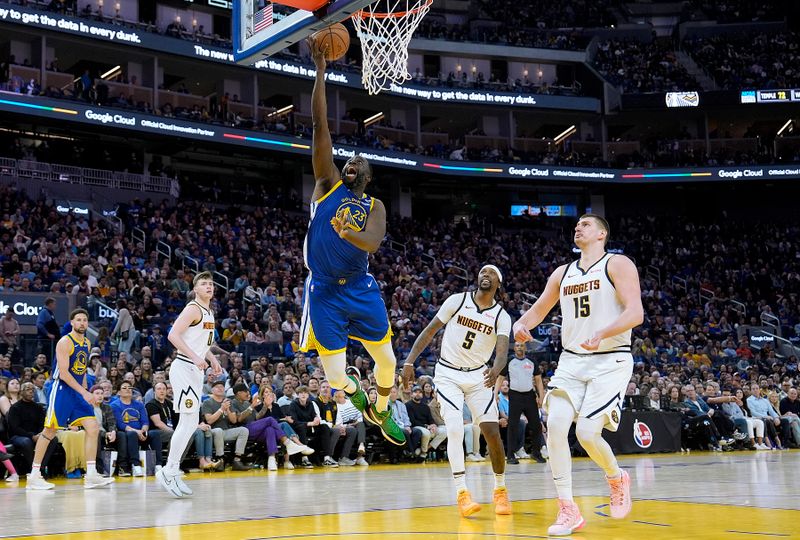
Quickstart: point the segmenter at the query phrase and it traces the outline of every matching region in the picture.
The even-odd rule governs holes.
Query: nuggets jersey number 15
[[[511,318],[498,302],[486,309],[481,310],[476,303],[472,293],[466,292],[459,294],[454,294],[447,298],[437,314],[437,318],[446,325],[440,353],[441,359],[445,362],[459,368],[478,368],[487,364],[495,349],[498,335],[509,336],[511,328]]]
[[[606,326],[623,312],[624,307],[617,296],[615,286],[608,273],[608,261],[615,255],[606,253],[601,259],[584,271],[579,265],[579,261],[575,261],[568,265],[560,285],[560,304],[562,316],[562,344],[565,351],[577,354],[586,354],[591,353],[579,346],[596,332]],[[631,345],[631,329],[620,334],[602,340],[596,353],[611,352],[629,352]]]

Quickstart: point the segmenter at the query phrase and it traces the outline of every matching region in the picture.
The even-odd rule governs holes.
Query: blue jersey
[[[70,340],[73,349],[69,356],[69,371],[79,384],[83,385],[84,379],[86,376],[88,364],[88,360],[91,346],[88,339],[84,336],[82,343],[76,341],[70,333],[66,337]],[[53,379],[59,379],[59,368],[56,360],[53,370]]]
[[[375,200],[365,194],[358,197],[340,181],[326,195],[311,204],[309,227],[304,246],[304,256],[306,264],[314,278],[337,280],[345,278],[349,280],[368,274],[368,253],[358,248],[346,240],[340,238],[331,224],[334,217],[343,218],[349,227],[356,231],[363,231]]]

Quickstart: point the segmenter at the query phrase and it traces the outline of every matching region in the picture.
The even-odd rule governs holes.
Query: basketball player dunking
[[[317,48],[311,40],[310,46],[317,71],[312,96],[313,141],[312,152],[315,186],[311,200],[309,226],[304,246],[304,257],[309,273],[305,283],[300,348],[304,352],[315,348],[319,354],[326,377],[334,390],[343,390],[368,421],[378,426],[387,440],[396,445],[405,444],[405,434],[392,419],[388,406],[389,394],[394,382],[396,361],[391,342],[391,331],[381,291],[374,277],[368,273],[368,256],[379,249],[386,232],[386,211],[382,202],[363,193],[372,178],[372,169],[367,160],[358,154],[347,161],[341,174],[334,163],[332,143],[327,121],[324,71],[326,66],[323,49]],[[360,386],[356,368],[346,368],[346,348],[348,337],[361,341],[374,360],[378,395],[377,402],[371,405]]]
[[[502,282],[500,270],[493,265],[486,265],[480,271],[478,277],[478,291],[450,295],[433,319],[416,340],[404,364],[403,373],[404,382],[407,387],[414,378],[414,363],[442,326],[446,326],[439,358],[436,367],[434,381],[447,431],[447,446],[448,458],[456,487],[458,508],[462,516],[466,517],[479,511],[480,505],[472,501],[470,493],[467,489],[465,475],[463,405],[468,406],[474,419],[479,425],[488,445],[495,481],[494,500],[496,513],[506,515],[512,513],[505,484],[505,455],[498,422],[499,413],[493,390],[495,381],[507,363],[511,318],[494,297]],[[495,365],[490,370],[486,366],[495,351]]]
[[[548,413],[548,446],[551,468],[559,500],[559,512],[556,521],[548,530],[548,535],[563,536],[583,527],[585,523],[572,495],[571,458],[567,432],[577,418],[576,436],[592,460],[604,470],[611,491],[610,512],[612,518],[622,519],[631,511],[630,480],[627,472],[620,469],[611,448],[601,435],[604,428],[615,432],[619,425],[621,406],[627,385],[632,375],[631,330],[643,322],[643,312],[637,268],[629,258],[604,252],[610,231],[607,221],[598,215],[586,214],[580,218],[575,228],[574,241],[582,253],[580,260],[559,267],[551,275],[542,294],[532,307],[513,326],[515,339],[522,343],[533,340],[529,330],[541,323],[559,300],[562,317],[562,352],[555,374],[549,383],[544,405]]]
[[[193,290],[194,298],[188,302],[170,330],[168,338],[171,343],[178,351],[177,357],[170,367],[169,378],[175,395],[174,408],[179,415],[179,421],[170,442],[167,466],[156,472],[156,477],[160,485],[176,498],[192,495],[192,491],[181,478],[180,461],[199,424],[199,412],[201,401],[204,372],[210,362],[214,376],[221,374],[220,364],[210,350],[215,338],[215,319],[210,307],[214,292],[213,276],[207,271],[196,275],[193,280]]]

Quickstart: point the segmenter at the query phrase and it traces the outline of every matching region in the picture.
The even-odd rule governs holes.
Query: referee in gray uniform
[[[544,394],[541,372],[537,364],[526,357],[526,345],[522,343],[516,343],[514,347],[514,354],[501,374],[509,379],[509,412],[506,449],[508,462],[514,464],[518,462],[514,454],[520,422],[520,415],[524,413],[528,421],[528,427],[532,430],[534,443],[532,450],[532,458],[541,463],[546,462],[541,453],[541,438],[542,432],[539,411]]]

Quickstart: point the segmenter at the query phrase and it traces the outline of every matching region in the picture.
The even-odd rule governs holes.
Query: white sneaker
[[[756,443],[755,446],[756,450],[769,450],[769,447],[762,443]]]
[[[278,470],[276,458],[273,456],[269,456],[268,459],[267,469],[270,471],[277,471],[277,468]]]
[[[106,486],[114,482],[114,478],[108,477],[104,477],[97,473],[91,474],[92,473],[87,473],[84,478],[84,488],[87,489],[93,489],[93,488]]]
[[[548,450],[546,445],[543,445],[540,450],[540,454],[546,459],[549,457]]]
[[[26,489],[33,490],[49,490],[54,488],[55,484],[47,482],[41,475],[41,473],[31,473],[27,476]]]
[[[339,460],[338,464],[339,466],[348,467],[353,466],[357,463],[354,460],[344,457]]]
[[[361,466],[368,467],[369,463],[367,462],[363,456],[359,456],[355,462],[356,465]]]
[[[16,474],[12,474],[5,478],[5,482],[11,483],[14,482],[18,482],[19,480],[19,475],[15,473]]]
[[[469,454],[466,459],[466,461],[471,462],[479,462],[483,460],[478,456],[475,454]]]
[[[300,445],[291,440],[288,437],[284,443],[287,452],[290,456],[295,454],[300,453],[306,448],[308,447],[304,445]]]
[[[171,494],[174,498],[183,498],[183,493],[176,480],[179,475],[169,474],[164,468],[155,474],[157,480],[161,487]]]
[[[189,496],[193,495],[193,491],[186,483],[183,478],[183,472],[179,470],[179,471],[175,477],[175,481],[178,487],[184,496]]]
[[[520,448],[514,455],[519,459],[529,459],[530,455],[523,449],[525,448]]]
[[[294,470],[295,468],[295,467],[291,461],[287,461],[286,463],[285,461],[284,468],[287,470]]]
[[[132,475],[135,477],[141,477],[145,476],[145,474],[143,468],[139,465],[133,465],[132,468]]]
[[[336,468],[339,466],[338,463],[329,456],[325,456],[323,462],[323,466],[328,467]]]

